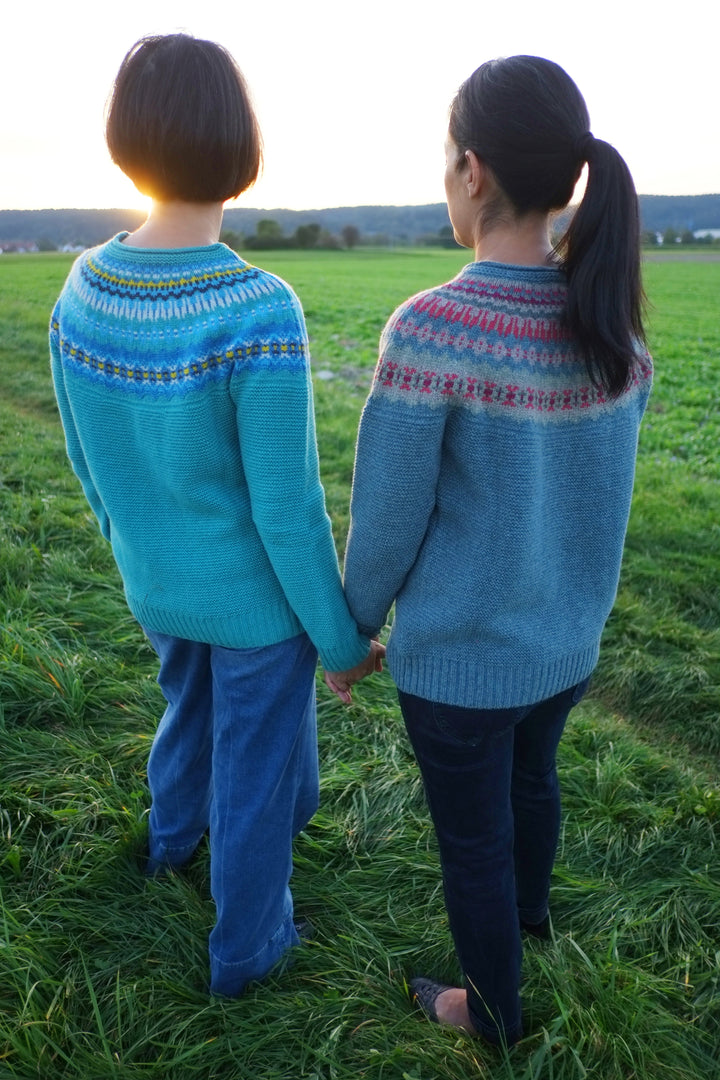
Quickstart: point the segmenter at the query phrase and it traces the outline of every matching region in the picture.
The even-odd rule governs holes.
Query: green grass
[[[718,479],[720,340],[720,264],[654,263],[646,267],[657,382],[642,437],[637,486],[618,603],[607,630],[593,695],[572,716],[560,758],[566,817],[553,884],[554,940],[526,947],[524,992],[528,1035],[509,1056],[418,1019],[407,1002],[406,980],[418,971],[455,981],[458,974],[444,914],[436,853],[418,777],[387,675],[360,686],[348,711],[318,686],[323,806],[296,847],[294,887],[298,907],[316,923],[317,939],[297,952],[292,968],[235,1001],[212,1001],[206,993],[206,937],[213,918],[205,852],[184,876],[147,883],[138,865],[148,805],[144,767],[161,704],[153,656],[124,604],[117,573],[66,461],[49,380],[46,321],[71,259],[55,255],[0,259],[0,850],[0,1078],[59,1080],[210,1080],[459,1080],[468,1076],[497,1080],[715,1080],[720,1039],[720,883],[718,879],[720,663],[720,501]],[[355,430],[376,357],[377,336],[392,308],[410,293],[449,277],[463,264],[462,252],[281,253],[260,261],[292,282],[304,302],[311,337],[322,466],[338,544],[344,544]]]
[[[666,733],[682,752],[687,747],[711,753],[715,761],[720,750],[720,477],[720,389],[720,263],[647,264],[645,278],[651,303],[650,342],[656,365],[655,387],[641,435],[636,492],[629,530],[622,583],[615,611],[607,628],[603,658],[595,685],[611,705]]]

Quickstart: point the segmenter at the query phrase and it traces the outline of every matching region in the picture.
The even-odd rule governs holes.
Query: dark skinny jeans
[[[400,703],[407,730],[423,777],[427,799],[438,839],[449,924],[467,989],[470,1017],[478,1032],[491,1042],[511,1045],[523,1035],[519,990],[521,962],[520,921],[537,925],[547,916],[550,881],[560,829],[560,799],[555,754],[570,710],[582,697],[590,680],[586,680],[541,703],[509,709],[478,710],[440,704],[399,692]]]

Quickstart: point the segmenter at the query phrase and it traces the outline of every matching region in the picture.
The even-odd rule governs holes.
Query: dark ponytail
[[[567,323],[581,346],[591,380],[612,395],[618,395],[628,383],[635,360],[637,344],[644,341],[643,314],[644,300],[640,272],[640,233],[638,203],[633,181],[625,161],[609,143],[591,137],[585,140],[585,154],[588,165],[588,178],[584,196],[556,249],[568,278]]]
[[[539,57],[517,56],[483,63],[460,88],[451,108],[449,134],[461,152],[471,149],[488,165],[517,217],[532,212],[550,213],[567,207],[584,165],[588,161],[588,181],[585,195],[568,228],[555,250],[568,278],[567,323],[584,356],[590,380],[611,395],[618,395],[630,381],[639,343],[644,341],[642,318],[644,300],[640,278],[639,219],[637,198],[630,174],[621,156],[608,144],[592,137],[587,107],[575,83],[559,65]]]

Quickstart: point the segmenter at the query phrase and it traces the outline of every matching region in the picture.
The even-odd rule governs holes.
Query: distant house
[[[24,240],[12,243],[7,243],[2,246],[2,250],[7,253],[17,254],[34,253],[38,252],[37,244],[32,240]]]
[[[720,239],[720,229],[710,228],[712,229],[700,229],[694,231],[694,238],[699,239],[710,237],[714,240]]]

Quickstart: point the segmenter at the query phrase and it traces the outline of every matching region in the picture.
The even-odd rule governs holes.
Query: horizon
[[[321,206],[293,207],[280,205],[272,206],[239,206],[234,204],[225,204],[224,213],[228,211],[303,213],[323,212],[331,210],[373,209],[380,208],[417,208],[446,205],[444,198],[431,202],[373,202],[330,204]],[[150,199],[147,206],[116,205],[112,206],[52,206],[30,207],[8,207],[0,208],[0,213],[89,212],[109,213],[116,212],[144,213],[149,209]],[[694,193],[659,193],[637,192],[638,199],[664,198],[683,199],[720,198],[720,190]],[[569,206],[576,206],[578,202],[571,202]]]

